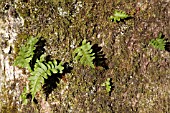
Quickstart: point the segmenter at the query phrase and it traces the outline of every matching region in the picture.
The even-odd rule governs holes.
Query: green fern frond
[[[113,21],[114,19],[114,22],[119,21],[122,19],[128,18],[130,16],[128,15],[124,12],[122,11],[117,11],[116,9],[113,15],[114,16],[110,16],[109,19]]]
[[[40,58],[40,60],[38,60],[37,58],[36,63],[34,67],[34,70],[29,74],[33,75],[28,78],[28,79],[30,82],[30,91],[32,95],[32,100],[33,100],[37,92],[41,90],[41,89],[44,84],[44,79],[48,79],[48,76],[51,76],[53,72],[54,73],[62,73],[62,72],[64,68],[62,65],[62,62],[61,62],[58,64],[56,60],[50,61],[48,63],[44,63],[44,59],[45,61],[43,54]]]
[[[86,66],[87,65],[92,67],[93,68],[94,68],[93,59],[95,59],[94,54],[96,54],[91,52],[93,51],[91,47],[93,46],[89,44],[91,43],[90,42],[86,43],[86,39],[85,38],[82,42],[82,44],[79,48],[78,46],[73,53],[73,57],[76,61],[80,61],[80,63]]]
[[[111,87],[112,89],[111,82],[111,78],[107,78],[107,80],[102,84],[101,85],[101,86],[105,86],[106,88],[106,90],[109,94],[111,91]]]
[[[35,46],[36,43],[38,42],[39,38],[35,37],[30,36],[25,45],[21,46],[20,50],[17,57],[16,58],[14,62],[14,65],[22,68],[27,68],[30,72],[31,70],[29,63],[32,59],[34,54],[34,50],[36,49]]]
[[[165,41],[162,37],[162,33],[160,33],[158,37],[156,39],[152,39],[149,43],[151,45],[155,48],[162,50],[165,50],[166,40]]]

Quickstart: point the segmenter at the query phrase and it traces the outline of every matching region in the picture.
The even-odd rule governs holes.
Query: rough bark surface
[[[136,112],[143,113],[166,113],[170,111],[170,25],[170,0],[111,0],[0,0],[0,107],[1,113],[65,113],[69,112],[78,113],[106,113],[121,112],[132,113]],[[65,72],[61,75],[53,75],[46,80],[44,85],[42,91],[38,92],[35,97],[36,101],[32,102],[29,94],[28,99],[29,101],[27,105],[23,105],[19,95],[23,92],[23,87],[29,84],[28,78],[30,75],[27,70],[18,68],[13,66],[13,62],[19,50],[19,47],[24,44],[27,36],[36,36],[41,37],[38,48],[35,52],[43,52],[50,56],[50,59],[54,59],[59,60],[65,63]],[[83,66],[79,63],[73,62],[72,53],[77,48],[83,39],[90,41],[96,54],[96,59],[94,60],[95,68],[93,69],[87,66]],[[157,37],[161,31],[167,41],[165,50],[159,50],[149,45],[149,41]],[[113,14],[114,10],[122,10],[132,17],[116,23],[107,19]],[[105,87],[101,85],[109,78],[112,86],[111,93],[107,92]]]

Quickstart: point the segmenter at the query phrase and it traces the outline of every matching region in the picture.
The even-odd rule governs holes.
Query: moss
[[[102,0],[98,2],[91,0],[80,1],[68,0],[41,0],[31,0],[26,2],[22,1],[17,4],[17,11],[24,20],[25,22],[20,34],[19,34],[16,42],[16,51],[24,42],[27,36],[36,36],[43,37],[46,41],[45,47],[45,52],[53,58],[51,59],[58,59],[68,63],[74,68],[71,72],[64,75],[67,81],[65,82],[61,81],[57,86],[50,94],[47,100],[50,104],[51,109],[55,112],[66,112],[70,111],[85,112],[105,112],[109,113],[114,112],[147,112],[159,110],[164,112],[168,111],[167,108],[169,100],[168,95],[169,83],[168,79],[169,71],[169,59],[161,56],[165,54],[155,50],[153,51],[146,46],[149,41],[159,30],[163,30],[165,34],[168,34],[169,29],[165,26],[168,21],[165,13],[158,11],[163,7],[166,6],[166,3],[156,2],[152,4],[146,3],[140,6],[137,4],[142,4],[141,2],[137,2],[132,0],[126,1],[125,0],[107,1]],[[98,67],[91,69],[72,62],[72,53],[74,48],[79,46],[80,42],[85,38],[93,44],[98,44],[101,48],[107,59],[108,66],[108,70]],[[133,18],[119,23],[111,23],[108,19],[116,8],[124,11],[133,16]],[[113,90],[110,97],[101,86],[106,78],[113,78]],[[25,106],[23,109],[29,110],[40,109],[38,106]],[[79,3],[83,5],[82,6],[77,14],[75,6]],[[67,15],[60,15],[58,8],[59,6]],[[142,9],[145,4],[149,5],[147,9]],[[166,17],[165,19],[160,19],[160,17]],[[166,102],[162,104],[162,100]]]

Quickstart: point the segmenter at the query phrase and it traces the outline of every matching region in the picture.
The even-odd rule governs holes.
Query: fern
[[[118,11],[116,10],[113,15],[114,16],[110,16],[109,19],[113,21],[114,19],[114,22],[119,21],[122,19],[128,18],[130,16],[128,15],[124,12],[122,11]]]
[[[96,54],[91,52],[93,51],[91,47],[93,46],[89,44],[91,43],[90,42],[86,43],[86,39],[85,38],[82,42],[82,44],[79,48],[78,46],[73,53],[73,56],[74,60],[79,61],[80,61],[80,63],[86,66],[87,65],[92,67],[93,68],[94,68],[93,59],[95,59],[94,54]]]
[[[105,86],[106,88],[106,90],[109,94],[111,91],[111,87],[112,89],[111,82],[111,78],[107,78],[107,80],[102,84],[101,85],[101,86]]]
[[[152,39],[149,43],[151,45],[155,48],[162,50],[165,50],[166,41],[162,38],[162,33],[160,33],[158,37],[156,39]]]
[[[23,104],[27,104],[27,95],[30,88],[30,90],[32,97],[32,102],[37,92],[41,90],[42,86],[43,84],[44,86],[44,79],[48,79],[48,76],[50,76],[54,73],[62,73],[62,72],[64,68],[62,65],[62,62],[61,62],[58,64],[56,60],[50,61],[47,64],[45,59],[46,55],[45,54],[41,55],[40,59],[37,59],[35,65],[33,71],[30,66],[30,62],[33,58],[34,54],[34,50],[36,49],[35,45],[38,41],[39,39],[36,37],[30,37],[27,41],[25,45],[21,46],[20,50],[17,57],[16,58],[14,62],[14,65],[19,67],[26,68],[30,71],[31,76],[27,79],[31,82],[29,82],[29,87],[25,87],[23,92],[20,96],[23,102]]]
[[[62,65],[62,62],[61,62],[58,64],[56,60],[50,61],[48,63],[44,63],[45,59],[45,55],[43,55],[39,58],[41,59],[39,61],[37,58],[36,63],[34,66],[34,71],[31,72],[32,77],[31,75],[28,79],[30,82],[30,91],[32,96],[32,100],[33,100],[37,92],[41,90],[42,86],[44,83],[44,79],[47,79],[49,74],[50,77],[52,74],[53,73],[62,73],[62,72],[64,68]]]
[[[14,65],[22,68],[27,68],[30,72],[31,70],[31,68],[29,64],[32,59],[34,54],[34,52],[35,48],[36,50],[35,45],[38,41],[39,39],[37,37],[33,37],[31,36],[27,41],[25,45],[21,46],[20,50],[17,57],[16,58],[14,62]]]

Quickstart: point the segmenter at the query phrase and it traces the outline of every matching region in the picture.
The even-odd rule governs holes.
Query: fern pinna
[[[91,47],[93,46],[89,44],[91,43],[90,42],[86,43],[86,39],[85,38],[82,42],[82,44],[79,48],[78,46],[73,53],[73,57],[76,61],[80,61],[80,63],[86,66],[87,65],[92,67],[93,68],[94,68],[93,59],[95,59],[95,53],[91,52],[93,51]]]
[[[20,50],[17,57],[16,58],[14,62],[14,65],[22,68],[27,68],[30,72],[31,70],[31,68],[29,64],[32,59],[34,54],[34,50],[36,49],[35,44],[38,42],[39,38],[30,36],[25,45],[21,46]]]
[[[36,63],[34,66],[34,71],[33,71],[29,74],[33,75],[28,78],[28,79],[30,82],[30,91],[32,96],[32,100],[33,100],[37,92],[41,90],[42,86],[44,83],[44,79],[47,79],[49,74],[49,76],[51,76],[53,72],[54,74],[57,73],[62,73],[62,72],[64,68],[62,65],[62,62],[61,62],[58,64],[56,60],[50,61],[47,63],[43,62],[45,61],[45,55],[43,55],[39,58],[41,59],[39,61],[37,58]]]

